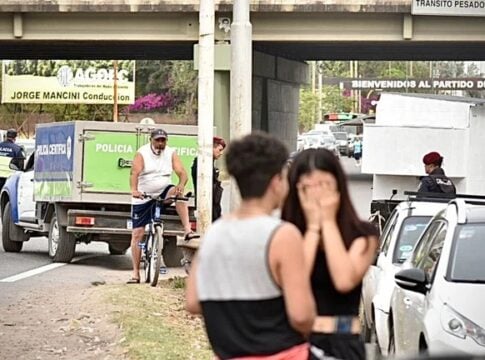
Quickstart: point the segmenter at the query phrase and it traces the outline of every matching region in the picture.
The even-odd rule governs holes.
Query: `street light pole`
[[[251,99],[252,89],[252,26],[250,22],[250,13],[249,0],[234,0],[233,7],[233,21],[231,25],[231,59],[230,82],[230,140],[236,139],[251,132],[252,124],[252,103]],[[234,181],[231,181],[230,204],[231,209],[235,208],[239,202],[239,199]]]
[[[117,60],[113,60],[113,71],[114,75],[113,90],[113,100],[114,98],[113,107],[113,120],[114,122],[118,122],[118,87],[117,83],[118,65]]]
[[[213,165],[212,144],[214,120],[214,19],[215,16],[214,0],[200,0],[199,17],[199,34],[198,99],[198,142],[197,187],[196,191],[197,199],[197,230],[200,234],[204,234],[211,222],[212,218],[212,187]]]
[[[323,115],[322,111],[323,105],[323,98],[322,100],[323,94],[323,65],[322,61],[318,61],[317,69],[318,73],[318,122],[319,124],[323,123]]]

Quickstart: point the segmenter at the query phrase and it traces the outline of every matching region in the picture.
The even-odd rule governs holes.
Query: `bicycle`
[[[165,263],[162,254],[164,243],[164,223],[162,217],[163,209],[178,201],[188,201],[188,197],[180,196],[174,196],[163,199],[160,195],[154,196],[143,194],[143,198],[148,198],[155,201],[153,202],[151,222],[148,224],[149,228],[144,241],[140,243],[141,251],[141,261],[143,261],[144,267],[144,282],[148,283],[152,286],[156,286],[158,281],[159,275],[162,269],[166,269]]]

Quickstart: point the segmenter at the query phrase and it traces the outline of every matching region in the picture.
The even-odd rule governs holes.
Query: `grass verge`
[[[106,301],[113,305],[113,318],[123,331],[122,345],[128,352],[129,357],[133,359],[162,359],[167,360],[194,359],[201,360],[214,358],[206,337],[205,332],[201,318],[192,316],[184,310],[184,279],[176,278],[166,281],[161,281],[158,287],[153,288],[147,285],[119,285],[104,287]]]

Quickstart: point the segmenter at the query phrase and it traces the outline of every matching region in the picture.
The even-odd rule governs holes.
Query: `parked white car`
[[[397,286],[391,301],[391,324],[390,351],[400,355],[414,356],[420,352],[426,352],[432,355],[445,355],[462,354],[485,355],[485,200],[480,204],[465,201],[461,199],[455,199],[434,217],[417,243],[412,256],[405,262],[405,268],[395,275]]]
[[[380,247],[375,264],[370,267],[363,280],[362,300],[364,319],[364,335],[367,342],[376,341],[380,352],[386,356],[389,345],[389,313],[391,297],[395,287],[394,275],[400,269],[403,262],[409,257],[414,246],[420,236],[433,216],[447,205],[447,199],[422,199],[410,198],[409,201],[404,201],[397,205],[388,220],[380,238]]]

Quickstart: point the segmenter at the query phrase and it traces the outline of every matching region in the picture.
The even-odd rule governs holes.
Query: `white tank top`
[[[138,178],[138,190],[153,196],[160,194],[171,181],[171,176],[173,171],[172,158],[174,150],[166,145],[165,149],[158,155],[154,154],[151,148],[151,144],[149,143],[139,148],[138,152],[142,157],[144,162],[144,166]],[[146,203],[149,199],[143,199],[132,198],[132,204],[141,204]]]

